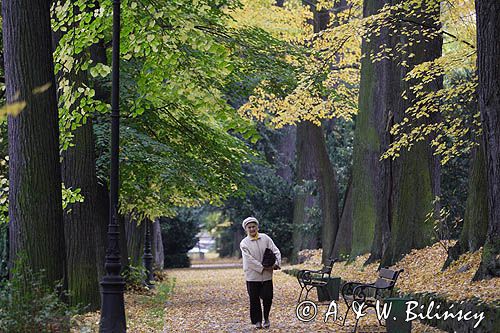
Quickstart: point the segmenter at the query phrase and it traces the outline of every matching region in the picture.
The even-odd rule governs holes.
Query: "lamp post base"
[[[101,282],[102,294],[102,302],[100,326],[99,333],[122,333],[126,332],[126,326],[124,302],[124,292],[125,282],[121,276],[112,276],[106,275]]]

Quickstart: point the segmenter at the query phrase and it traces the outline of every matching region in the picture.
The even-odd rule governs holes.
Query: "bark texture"
[[[326,144],[322,128],[315,125],[309,122],[303,122],[297,126],[297,184],[304,184],[304,180],[316,180],[316,184],[319,192],[319,206],[321,210],[322,238],[323,254],[323,259],[328,258],[334,242],[338,228],[339,221],[338,204],[338,192],[335,174],[327,153]],[[304,191],[296,194],[294,201],[294,225],[295,227],[293,239],[294,243],[294,253],[303,248],[315,246],[315,234],[305,234],[300,229],[301,224],[307,223],[309,216],[308,208],[314,207],[314,198]]]
[[[3,32],[7,104],[23,100],[27,103],[26,108],[16,117],[9,116],[8,122],[9,138],[9,177],[10,259],[15,260],[20,252],[26,254],[27,262],[34,271],[45,270],[46,281],[53,285],[56,281],[65,280],[66,270],[61,190],[61,169],[59,159],[59,141],[58,118],[52,50],[50,18],[50,1],[7,0],[2,2]],[[44,87],[40,93],[34,89]]]
[[[468,251],[474,252],[484,245],[486,238],[488,226],[488,210],[487,187],[487,181],[485,160],[484,145],[481,145],[474,150],[472,154],[472,163],[469,174],[469,185],[463,227],[458,242],[449,250],[448,257],[444,265],[443,269],[449,266],[451,262],[458,259],[460,255]]]
[[[139,225],[136,220],[132,218],[129,215],[125,217],[125,229],[127,244],[127,248],[129,259],[129,264],[136,267],[143,265],[142,258],[144,253],[145,231],[145,226],[148,221],[142,221]]]
[[[323,129],[309,122],[302,122],[297,127],[297,137],[296,142],[297,164],[296,174],[297,184],[301,185],[304,180],[316,180],[319,197],[319,206],[321,210],[321,243],[323,250],[322,259],[324,263],[330,257],[331,253],[338,229],[339,222],[338,201],[338,187],[335,172],[329,159]],[[294,257],[300,249],[305,248],[305,244],[314,245],[314,233],[312,236],[301,234],[300,225],[307,221],[307,208],[312,207],[314,199],[305,193],[297,193],[294,199],[294,215],[293,219],[294,229],[293,239],[294,245],[292,260],[296,259]],[[315,2],[309,3],[313,12],[313,20],[314,32],[318,33],[327,27],[329,19],[329,12],[325,10],[317,11],[316,9]]]
[[[68,274],[68,284],[71,304],[89,304],[92,311],[100,306],[100,296],[96,261],[97,246],[96,237],[99,231],[97,223],[99,217],[96,213],[97,191],[97,181],[95,165],[93,130],[92,126],[92,120],[88,118],[87,123],[78,128],[74,132],[73,142],[75,145],[64,152],[62,167],[63,180],[66,188],[80,188],[85,200],[81,203],[72,204],[69,211],[64,216]]]
[[[281,133],[276,149],[277,151],[275,164],[277,168],[277,174],[289,183],[293,183],[293,164],[295,156],[296,148],[296,127],[292,126],[287,126],[278,131]]]
[[[426,215],[430,212],[435,211],[433,204],[434,197],[439,194],[439,173],[438,164],[432,154],[429,142],[425,141],[416,142],[410,151],[403,151],[400,156],[393,163],[392,167],[391,212],[391,238],[388,247],[383,256],[381,267],[392,265],[413,249],[421,248],[430,244],[432,235],[433,225],[430,221],[426,223]],[[409,91],[410,86],[420,82],[402,81],[409,69],[420,63],[432,60],[441,56],[442,48],[442,35],[435,35],[431,37],[424,37],[424,34],[419,34],[419,39],[413,42],[413,46],[408,46],[408,52],[404,57],[410,67],[401,67],[401,81],[402,91],[407,91],[408,99],[399,98],[399,105],[395,108],[394,119],[395,123],[400,122],[405,116],[405,110],[411,105],[415,103],[414,98]],[[409,23],[423,27],[433,27],[434,31],[438,31],[440,27],[438,19],[440,9],[438,0],[425,0],[413,19],[417,23]],[[423,89],[430,91],[442,88],[442,78],[439,78],[425,85]],[[408,44],[404,37],[400,37],[404,44]],[[409,57],[410,53],[415,56]]]
[[[387,59],[377,62],[372,62],[371,53],[376,53],[381,44],[394,45],[394,41],[389,37],[388,29],[382,29],[380,36],[371,36],[368,42],[365,38],[362,43],[362,51],[366,56],[362,59],[359,101],[359,110],[356,121],[353,158],[352,231],[352,241],[351,258],[372,250],[370,260],[380,259],[388,244],[390,229],[391,162],[387,160],[380,161],[380,156],[388,147],[390,140],[388,129],[390,129],[392,117],[399,97],[399,74],[394,60]],[[378,12],[384,5],[391,4],[390,0],[380,1],[364,0],[364,16],[368,17]]]
[[[332,258],[336,258],[340,260],[344,260],[348,258],[351,252],[352,240],[353,207],[352,198],[352,181],[350,179],[346,192],[339,227],[331,256]]]
[[[500,276],[500,56],[500,38],[500,2],[496,0],[476,0],[477,41],[478,47],[477,67],[479,82],[479,102],[485,146],[485,153],[487,176],[488,216],[488,229],[486,242],[483,248],[482,260],[474,279],[486,279]]]
[[[92,119],[88,118],[86,122],[73,131],[72,146],[62,153],[62,180],[66,187],[74,190],[79,188],[84,198],[84,202],[71,204],[63,215],[65,238],[68,279],[68,290],[70,294],[70,304],[75,305],[82,304],[90,311],[98,309],[100,305],[99,278],[96,262],[98,225],[99,221],[96,211],[97,195],[97,181],[95,159],[95,148],[93,132]],[[88,77],[84,71],[61,72],[57,74],[59,78],[65,77],[70,83],[78,87],[83,83],[88,85]],[[63,37],[63,32],[52,33],[54,49]],[[75,61],[81,61],[85,53],[81,53],[75,56]],[[80,101],[76,101],[70,112],[81,112],[74,107]]]
[[[162,238],[161,231],[161,227],[159,221],[159,219],[155,219],[152,226],[152,248],[154,259],[154,264],[156,269],[162,270],[164,265],[164,251]]]

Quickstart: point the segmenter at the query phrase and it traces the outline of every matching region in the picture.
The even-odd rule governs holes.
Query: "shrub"
[[[131,290],[138,291],[145,291],[147,288],[145,282],[147,274],[146,270],[144,266],[140,266],[128,265],[121,273],[121,274],[125,280],[126,284],[126,290],[131,291]]]
[[[167,268],[177,268],[190,267],[190,260],[187,254],[185,253],[178,253],[174,254],[165,254],[165,258],[164,267]]]
[[[0,332],[16,332],[20,333],[29,332],[58,332],[69,331],[70,323],[70,318],[78,312],[78,308],[69,306],[61,300],[61,295],[57,291],[61,286],[59,285],[53,288],[46,285],[43,271],[33,272],[22,255],[12,269],[12,279],[0,283]]]

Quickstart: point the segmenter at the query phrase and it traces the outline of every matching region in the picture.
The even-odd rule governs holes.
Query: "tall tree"
[[[362,49],[361,72],[358,114],[356,118],[356,125],[354,137],[354,143],[352,181],[352,235],[351,258],[372,250],[370,260],[380,259],[388,244],[390,229],[391,161],[380,161],[380,157],[389,144],[390,138],[388,131],[391,119],[390,115],[394,113],[399,97],[399,74],[396,69],[395,61],[389,58],[375,62],[374,59],[381,45],[394,45],[388,28],[383,28],[379,34],[362,39]],[[363,1],[363,16],[368,17],[375,14],[385,5],[391,5],[391,0],[382,1],[367,0]]]
[[[331,254],[339,225],[338,198],[338,187],[335,172],[329,159],[327,150],[325,137],[322,126],[317,126],[309,121],[305,121],[297,125],[297,139],[296,143],[297,163],[296,177],[299,185],[306,180],[316,180],[319,194],[319,206],[321,210],[321,244],[323,248],[322,260],[325,262]],[[293,239],[294,245],[294,254],[304,246],[303,238],[307,239],[307,235],[300,235],[301,230],[299,226],[305,222],[306,212],[306,208],[312,206],[313,200],[307,193],[298,193],[294,199],[294,219],[293,217],[294,231]],[[308,3],[313,13],[313,24],[314,32],[317,33],[327,28],[329,20],[329,11],[325,9],[317,10],[316,6],[316,2]]]
[[[59,158],[59,140],[58,117],[52,49],[50,17],[50,1],[7,0],[2,2],[3,31],[7,102],[26,101],[26,108],[16,117],[9,116],[8,122],[9,140],[9,177],[10,259],[15,260],[20,253],[26,254],[27,261],[33,270],[38,271],[43,269],[48,283],[64,280],[66,273],[61,187],[61,170]]]
[[[479,103],[485,146],[485,158],[487,174],[488,220],[488,229],[486,242],[483,248],[482,260],[479,268],[474,278],[479,279],[496,277],[500,276],[500,57],[500,41],[498,37],[500,33],[500,2],[496,0],[476,0],[477,42],[477,69],[479,81]]]
[[[68,272],[68,289],[70,293],[70,300],[72,304],[82,304],[89,305],[89,309],[97,309],[100,304],[100,297],[98,279],[98,268],[96,264],[97,259],[96,255],[97,245],[96,239],[99,231],[97,224],[99,220],[96,210],[97,198],[97,180],[95,166],[94,143],[92,125],[92,119],[88,119],[86,123],[75,130],[73,140],[74,146],[69,148],[63,153],[62,172],[64,184],[68,188],[79,188],[84,198],[83,202],[79,202],[72,204],[68,212],[64,214],[64,219]]]
[[[154,262],[156,269],[163,270],[164,262],[164,251],[162,238],[161,233],[161,228],[159,218],[154,220],[152,227],[152,250],[154,258]]]
[[[81,304],[87,306],[90,311],[97,309],[100,305],[99,278],[96,253],[99,217],[96,210],[97,198],[97,180],[95,160],[95,149],[92,119],[89,115],[94,111],[80,105],[82,98],[77,91],[83,86],[89,86],[89,81],[86,71],[80,69],[79,64],[86,60],[86,51],[77,54],[74,48],[68,47],[76,37],[58,30],[53,33],[53,45],[56,49],[54,54],[56,59],[61,63],[70,62],[71,66],[61,66],[57,73],[60,121],[64,123],[66,119],[73,124],[65,124],[66,128],[72,125],[77,127],[71,132],[71,143],[62,153],[62,180],[66,188],[74,190],[79,189],[84,201],[73,203],[63,215],[68,278],[68,289],[70,296],[70,303],[74,305]],[[74,119],[82,116],[84,120],[82,124],[75,124]],[[79,10],[73,9],[71,15],[76,15]],[[63,54],[63,60],[56,56]],[[74,31],[66,26],[66,31]],[[65,50],[74,54],[70,54],[60,50]],[[72,100],[72,103],[67,103],[68,99]]]
[[[341,211],[339,227],[334,245],[331,256],[333,258],[341,259],[342,260],[349,256],[351,252],[352,244],[352,226],[353,222],[352,187],[352,181],[350,177],[345,194],[342,211]]]
[[[439,194],[439,170],[428,140],[416,142],[410,150],[402,152],[400,156],[393,162],[391,172],[391,239],[381,261],[381,266],[391,265],[397,261],[405,254],[416,248],[422,248],[431,242],[433,224],[427,220],[427,214],[435,209],[433,205],[434,197]],[[418,86],[425,91],[436,91],[442,88],[442,75],[426,83],[416,79],[410,80],[404,79],[410,70],[419,64],[430,61],[440,57],[442,53],[442,37],[440,33],[440,2],[436,0],[413,1],[413,5],[403,23],[403,29],[419,29],[423,32],[411,39],[405,32],[400,35],[400,43],[405,47],[402,57],[402,63],[406,62],[407,66],[401,66],[401,90],[406,94],[406,98],[400,98],[394,113],[394,122],[399,123],[404,119],[406,110],[417,101],[412,88]]]
[[[488,225],[488,207],[486,167],[485,162],[484,144],[481,144],[472,151],[472,162],[469,174],[469,184],[463,225],[459,240],[448,252],[448,258],[443,268],[445,268],[454,260],[458,259],[460,255],[468,251],[473,252],[479,250],[484,245],[487,233]]]
[[[133,266],[142,266],[142,257],[144,252],[145,234],[145,229],[146,223],[150,223],[149,221],[145,220],[139,223],[131,214],[127,214],[124,219],[127,244],[127,250],[129,258],[129,264]]]

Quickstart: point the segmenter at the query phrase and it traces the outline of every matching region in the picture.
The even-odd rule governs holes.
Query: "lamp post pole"
[[[112,49],[112,101],[111,124],[111,160],[110,183],[110,209],[108,231],[107,236],[108,240],[105,262],[106,275],[102,278],[101,285],[101,297],[102,301],[101,306],[100,333],[121,333],[126,332],[126,325],[124,301],[124,289],[125,283],[120,274],[121,268],[119,238],[118,213],[119,168],[119,119],[120,115],[119,104],[119,57],[120,53],[119,49],[120,45],[120,0],[113,0],[113,26]]]

